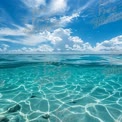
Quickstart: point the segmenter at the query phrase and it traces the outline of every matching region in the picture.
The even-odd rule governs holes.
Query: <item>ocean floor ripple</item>
[[[122,55],[67,55],[19,55],[1,55],[0,62],[0,122],[122,122]]]

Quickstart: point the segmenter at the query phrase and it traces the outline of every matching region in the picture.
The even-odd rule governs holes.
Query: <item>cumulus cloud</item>
[[[100,43],[97,43],[95,47],[93,47],[87,42],[85,43],[84,41],[77,37],[73,37],[70,35],[69,36],[66,34],[70,34],[68,33],[66,32],[66,33],[61,30],[56,30],[55,34],[57,34],[57,32],[60,32],[61,33],[59,38],[61,38],[61,35],[65,34],[65,39],[70,39],[66,41],[62,39],[61,41],[58,41],[54,43],[53,41],[52,44],[54,45],[43,44],[36,47],[35,46],[33,47],[24,47],[20,49],[12,50],[8,50],[9,46],[7,45],[2,45],[2,47],[0,49],[1,52],[20,53],[33,53],[46,52],[50,53],[48,52],[72,52],[72,51],[84,53],[107,53],[111,54],[110,53],[114,54],[114,53],[118,54],[122,54],[122,36],[118,36],[109,40],[106,40]],[[64,30],[66,31],[68,30]]]
[[[0,36],[3,38],[0,38],[1,41],[4,42],[2,41],[8,42],[20,44],[24,46],[33,46],[33,48],[26,48],[17,50],[17,52],[21,52],[23,51],[28,52],[49,51],[56,51],[54,52],[60,51],[64,51],[64,52],[70,49],[72,51],[84,51],[89,48],[89,49],[91,48],[89,43],[88,42],[86,43],[80,38],[77,36],[72,36],[72,31],[70,29],[66,29],[60,28],[56,29],[52,32],[46,31],[38,33],[32,33],[28,34],[23,32],[21,27],[19,27],[18,30],[9,29],[7,30],[7,28],[3,30],[0,31]],[[11,36],[10,35],[14,37],[15,36],[18,36],[18,34],[16,34],[16,31],[20,33],[20,35],[23,35],[23,38],[19,40],[9,39],[3,36],[7,35],[9,36]],[[38,47],[39,48],[35,48],[35,46],[38,46]],[[43,43],[48,43],[44,45]],[[41,45],[39,46],[37,45]],[[7,34],[6,33],[7,31]],[[15,32],[15,35],[14,34]]]
[[[106,40],[100,43],[97,43],[95,49],[94,47],[94,51],[99,52],[111,52],[122,53],[122,35],[121,35],[119,36],[118,36],[109,40]]]
[[[30,54],[35,53],[43,53],[41,52],[45,53],[48,52],[48,53],[53,51],[54,50],[51,46],[43,44],[43,45],[36,47],[25,47],[18,49],[8,50],[8,53],[23,53],[21,54],[26,53],[24,54],[28,53],[32,53]]]
[[[88,42],[83,41],[80,37],[76,36],[72,36],[72,30],[70,29],[58,28],[54,30],[51,32],[46,30],[42,32],[36,33],[34,33],[32,29],[34,27],[30,25],[25,25],[25,27],[20,27],[18,26],[14,29],[6,28],[2,28],[0,31],[0,42],[6,42],[19,44],[23,45],[24,48],[19,49],[13,52],[46,52],[61,52],[74,51],[78,51],[84,53],[107,53],[105,52],[112,53],[122,53],[122,35],[116,37],[109,40],[106,40],[100,43],[97,43],[96,46],[92,47],[90,43]],[[2,45],[2,47],[0,47],[0,51],[7,51],[9,48],[10,47],[6,45]],[[10,36],[10,38],[7,37]]]
[[[60,45],[60,47],[61,45],[63,49],[66,42],[67,43],[70,45],[72,45],[72,43],[82,43],[82,40],[78,37],[72,37],[71,34],[72,33],[70,29],[66,29],[60,28],[56,29],[52,32],[48,31],[44,31],[39,33],[31,33],[31,30],[27,30],[29,29],[27,27],[23,28],[22,27],[18,27],[18,29],[14,29],[6,28],[0,30],[0,38],[1,36],[0,40],[3,41],[7,41],[9,42],[23,44],[21,45],[35,46],[41,43],[46,42],[50,42],[56,49],[56,46]],[[6,38],[6,36],[16,37],[19,36],[19,39],[16,39]],[[22,38],[20,37],[21,35],[22,37]]]
[[[77,51],[83,53],[90,53],[92,50],[93,52],[93,50],[90,44],[88,42],[86,43],[82,43],[81,45],[79,44],[73,44],[71,48],[69,45],[65,45],[66,50],[69,51]]]
[[[50,38],[52,40],[50,40],[53,45],[54,50],[56,51],[60,50],[58,51],[66,51],[67,49],[79,51],[79,49],[83,50],[85,45],[88,43],[84,43],[82,39],[81,39],[77,36],[72,36],[72,33],[70,29],[67,29],[59,28],[55,30],[54,31],[52,34],[51,32],[49,37],[52,37],[52,39]],[[75,48],[75,44],[76,45],[80,46],[80,48]],[[54,40],[57,39],[59,40]],[[74,49],[73,47],[74,45]],[[70,48],[67,48],[68,47]]]

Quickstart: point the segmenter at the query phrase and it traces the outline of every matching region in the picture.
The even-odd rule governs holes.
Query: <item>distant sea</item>
[[[96,55],[64,54],[66,55],[58,54],[47,54],[21,55],[13,54],[9,55],[5,54],[1,54],[0,57],[0,122],[122,122],[122,55]]]

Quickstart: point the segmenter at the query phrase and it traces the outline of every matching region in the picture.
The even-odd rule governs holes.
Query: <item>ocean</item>
[[[0,122],[122,122],[122,55],[100,55],[66,54],[29,54],[24,55],[10,54],[1,54],[0,57]]]

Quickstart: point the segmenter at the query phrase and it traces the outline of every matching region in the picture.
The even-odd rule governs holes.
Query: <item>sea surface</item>
[[[14,55],[10,54],[8,55],[0,55],[0,122],[122,122],[122,55],[95,55],[65,54],[66,55],[57,54],[43,55],[45,54],[35,55]]]

